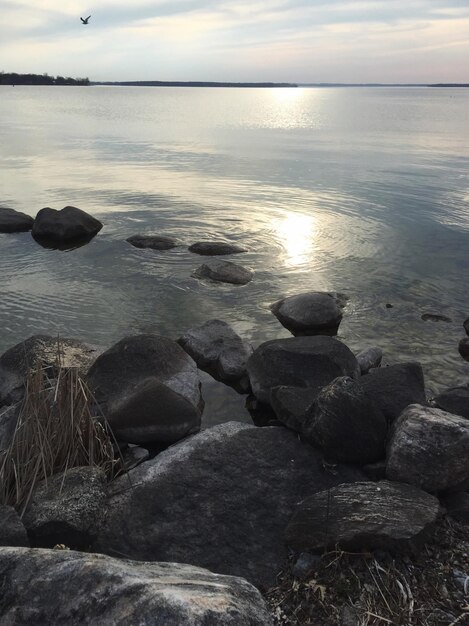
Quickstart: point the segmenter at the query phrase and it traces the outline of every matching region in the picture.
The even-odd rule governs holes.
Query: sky
[[[0,0],[0,71],[86,77],[96,81],[157,80],[329,82],[355,83],[372,82],[403,83],[469,82],[469,0],[126,0]],[[83,27],[79,18],[91,15],[89,25]]]

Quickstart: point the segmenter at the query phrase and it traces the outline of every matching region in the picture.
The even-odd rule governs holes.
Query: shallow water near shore
[[[330,89],[219,89],[87,87],[0,87],[0,92],[0,204],[34,215],[43,207],[78,206],[100,219],[106,226],[89,244],[64,252],[40,247],[27,232],[0,236],[0,352],[36,332],[57,333],[108,346],[128,333],[153,332],[176,338],[188,328],[215,317],[226,321],[255,346],[268,339],[290,336],[269,311],[268,305],[279,298],[307,290],[344,291],[350,298],[338,336],[354,350],[377,344],[383,348],[387,363],[416,359],[423,364],[429,393],[469,379],[469,365],[458,355],[458,341],[464,334],[462,323],[469,315],[469,123],[469,90],[420,88]],[[249,252],[224,258],[254,269],[254,281],[243,287],[196,281],[189,274],[207,259],[190,253],[186,247],[195,241],[220,238],[243,245]],[[244,407],[245,397],[202,374],[206,425],[233,419],[251,421]],[[134,248],[124,240],[136,233],[154,233],[177,237],[180,247],[159,252]],[[450,316],[452,323],[422,321],[424,312]]]

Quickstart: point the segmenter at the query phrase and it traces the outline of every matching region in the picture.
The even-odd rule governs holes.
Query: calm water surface
[[[421,360],[430,392],[469,379],[469,365],[458,356],[457,343],[464,334],[462,323],[469,313],[469,89],[220,89],[87,87],[0,87],[0,204],[34,215],[41,207],[75,205],[97,216],[106,226],[90,244],[68,252],[41,248],[28,233],[0,235],[0,351],[36,332],[57,333],[107,345],[130,333],[153,332],[176,338],[186,329],[215,317],[225,320],[254,345],[268,339],[290,336],[269,312],[268,305],[280,297],[308,290],[338,290],[350,297],[339,335],[354,351],[373,344],[383,347],[387,361]],[[253,282],[244,287],[198,282],[189,275],[205,259],[188,252],[186,246],[198,240],[222,238],[245,245],[250,252],[232,259],[256,270]],[[245,398],[203,374],[207,423],[249,418],[243,407]],[[124,239],[135,233],[155,233],[177,237],[182,246],[166,252],[133,249]],[[427,312],[448,315],[453,323],[423,322],[420,316]]]

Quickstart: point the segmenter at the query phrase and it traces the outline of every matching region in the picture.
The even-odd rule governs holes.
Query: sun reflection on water
[[[312,259],[316,249],[316,221],[314,216],[293,212],[289,212],[287,215],[276,221],[273,225],[274,231],[280,243],[284,250],[284,256],[283,261],[287,267],[296,268],[310,262]]]

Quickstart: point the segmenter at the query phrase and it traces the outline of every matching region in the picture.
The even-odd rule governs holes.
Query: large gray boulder
[[[226,242],[220,241],[207,241],[203,242],[197,242],[188,247],[189,251],[201,255],[207,256],[236,254],[246,252],[246,249],[240,246]]]
[[[326,336],[308,336],[267,341],[257,348],[247,362],[247,368],[253,392],[258,400],[265,403],[270,403],[270,397],[272,388],[280,386],[307,387],[318,390],[340,376],[359,377],[360,371],[356,358],[346,345],[334,338]]]
[[[216,319],[208,321],[200,326],[192,328],[185,332],[178,340],[179,345],[191,356],[200,368],[206,370],[215,377],[223,381],[233,382],[243,379],[247,380],[246,362],[252,351],[251,346],[245,344],[239,335],[225,322]]]
[[[31,216],[7,207],[0,207],[0,233],[9,233],[30,231],[33,225],[34,220]]]
[[[29,542],[26,530],[17,513],[13,507],[4,505],[0,505],[0,546],[24,546],[29,547]]]
[[[138,248],[160,250],[166,250],[171,249],[177,246],[177,241],[174,239],[169,237],[158,235],[140,235],[136,234],[126,239],[131,245]]]
[[[52,376],[57,365],[58,354],[60,357],[60,362],[63,367],[76,367],[83,370],[88,368],[99,352],[99,348],[74,339],[43,335],[34,335],[6,351],[0,358],[0,404],[12,404],[21,400],[23,395],[25,378],[30,370],[36,368],[38,364],[49,369]]]
[[[388,427],[386,419],[381,410],[364,391],[358,382],[348,377],[339,377],[321,390],[316,400],[313,419],[309,430],[304,434],[316,442],[323,451],[328,459],[344,462],[360,464],[372,463],[385,456],[385,446]]]
[[[425,387],[423,371],[421,365],[416,362],[408,362],[371,370],[369,374],[360,378],[360,383],[365,391],[375,402],[389,421],[394,421],[408,405],[416,403],[421,404],[426,404]]]
[[[23,520],[32,544],[37,547],[53,547],[57,544],[62,544],[75,549],[87,549],[94,540],[103,521],[106,511],[105,507],[107,494],[106,477],[102,469],[91,467],[74,467],[63,473],[57,474],[37,486],[33,493]]]
[[[333,294],[325,292],[315,292],[311,291],[299,294],[281,299],[271,305],[270,309],[284,327],[296,335],[332,334],[336,334],[342,318],[342,311],[336,298]]]
[[[461,385],[459,386],[453,387],[446,390],[434,398],[434,402],[437,407],[455,415],[459,415],[468,419],[469,419],[469,385]]]
[[[208,264],[203,264],[198,268],[192,272],[191,276],[198,279],[204,279],[206,278],[217,282],[221,282],[242,285],[249,283],[253,277],[253,272],[250,270],[234,263],[227,261],[213,261]]]
[[[35,238],[60,242],[90,238],[95,235],[102,229],[103,225],[101,222],[84,211],[72,206],[66,206],[60,211],[47,207],[40,210],[36,216],[32,229],[32,234]]]
[[[386,474],[387,479],[413,484],[429,492],[437,492],[457,486],[469,480],[469,421],[462,417],[451,414],[439,409],[415,405],[410,405],[395,422],[388,446]]]
[[[33,624],[52,626],[189,626],[271,626],[272,622],[260,593],[244,579],[217,575],[197,567],[173,563],[145,563],[111,558],[107,556],[69,551],[16,548],[0,548],[0,578],[2,582],[2,592],[0,600],[0,622],[5,626],[29,626]]]
[[[378,482],[360,482],[352,484],[343,484],[315,494],[303,501],[295,512],[286,529],[286,541],[297,550],[308,550],[317,551],[336,546],[346,550],[381,549],[396,551],[404,551],[417,545],[425,540],[437,520],[440,510],[438,499],[413,486],[385,481]]]
[[[99,356],[88,371],[87,381],[111,427],[125,440],[134,443],[146,443],[153,441],[171,443],[199,430],[203,403],[200,392],[200,383],[195,362],[175,341],[165,337],[147,334],[126,337]]]
[[[180,561],[208,568],[220,573],[242,576],[258,586],[267,587],[275,583],[276,576],[287,556],[287,550],[283,540],[284,529],[297,503],[312,493],[349,480],[361,480],[364,476],[357,470],[338,465],[331,471],[323,465],[322,455],[310,446],[300,442],[295,434],[282,427],[258,428],[235,422],[229,422],[204,431],[168,449],[114,482],[114,494],[110,499],[106,522],[94,547],[98,551],[143,560]]]

